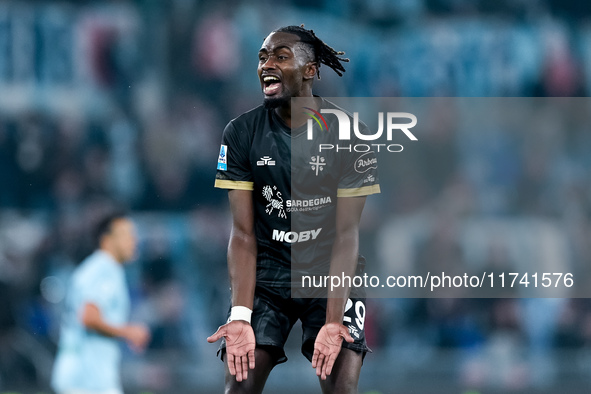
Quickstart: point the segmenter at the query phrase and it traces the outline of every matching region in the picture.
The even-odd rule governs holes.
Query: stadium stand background
[[[46,392],[57,339],[60,309],[69,272],[92,249],[86,235],[97,218],[115,204],[128,207],[138,224],[141,246],[137,262],[129,270],[135,318],[149,323],[154,338],[144,358],[126,352],[122,377],[129,392],[220,392],[223,380],[221,365],[205,339],[224,319],[229,297],[225,261],[229,222],[225,192],[212,189],[221,132],[227,121],[260,103],[256,68],[258,47],[268,32],[282,25],[304,23],[334,48],[344,49],[352,60],[342,80],[325,68],[314,92],[326,96],[388,97],[393,96],[587,96],[591,88],[591,4],[583,1],[528,0],[514,1],[427,0],[263,1],[0,1],[0,391]],[[498,267],[517,265],[508,244],[526,239],[519,226],[530,220],[545,222],[547,229],[531,257],[554,255],[583,268],[591,263],[591,133],[564,120],[558,127],[525,137],[506,130],[481,133],[469,140],[459,138],[461,129],[438,128],[427,156],[446,165],[431,169],[423,156],[407,156],[413,176],[394,171],[391,188],[367,205],[363,238],[370,244],[369,261],[387,271],[385,256],[405,252],[410,264],[428,264],[436,258],[444,264],[473,259]],[[361,380],[361,392],[569,392],[584,391],[591,382],[591,303],[586,299],[376,299],[368,302],[366,333],[374,353],[366,359]],[[316,392],[315,373],[299,353],[297,329],[288,345],[289,363],[276,368],[269,381],[269,392]],[[477,220],[511,219],[495,237],[466,238],[466,217]],[[399,219],[414,223],[414,239]],[[455,201],[441,209],[432,207],[446,198]],[[481,247],[468,250],[473,241]]]

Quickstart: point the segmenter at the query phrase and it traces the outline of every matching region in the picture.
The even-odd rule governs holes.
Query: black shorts
[[[284,351],[284,345],[293,326],[299,318],[301,322],[303,330],[301,352],[310,362],[312,358],[315,339],[326,318],[326,298],[291,298],[291,288],[256,285],[251,323],[255,335],[257,347],[265,349],[272,355],[276,364],[288,361]],[[364,328],[366,306],[364,298],[351,298],[347,301],[343,324],[349,328],[349,332],[355,341],[351,343],[343,341],[342,347],[364,353],[371,352],[366,343]],[[226,345],[225,339],[223,339],[217,354],[223,359]]]

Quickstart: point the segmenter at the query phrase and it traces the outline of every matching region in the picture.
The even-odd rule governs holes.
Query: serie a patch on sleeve
[[[227,161],[228,149],[226,145],[221,145],[221,146],[218,158],[217,170],[221,170],[226,171],[227,169]]]

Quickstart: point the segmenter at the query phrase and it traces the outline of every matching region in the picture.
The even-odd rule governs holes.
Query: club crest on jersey
[[[228,149],[226,145],[221,145],[221,146],[218,158],[217,170],[221,170],[226,171],[227,169],[227,161]]]
[[[319,171],[323,171],[323,167],[327,164],[324,157],[316,156],[312,156],[311,158],[311,162],[308,163],[311,165],[311,170],[315,171],[315,175],[318,176],[319,172]]]
[[[267,185],[262,188],[262,193],[265,199],[270,203],[266,205],[265,212],[271,216],[274,210],[278,211],[277,212],[277,216],[286,220],[287,216],[285,212],[284,205],[281,192],[277,191],[277,187],[275,186],[272,187]]]

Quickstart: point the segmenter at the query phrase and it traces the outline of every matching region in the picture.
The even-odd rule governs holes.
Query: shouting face
[[[265,39],[259,52],[258,74],[264,98],[264,103],[267,108],[274,108],[284,105],[288,105],[291,98],[311,95],[311,83],[305,83],[312,81],[315,75],[316,67],[309,54],[304,48],[305,44],[301,43],[300,38],[294,34],[282,32],[273,32]]]

